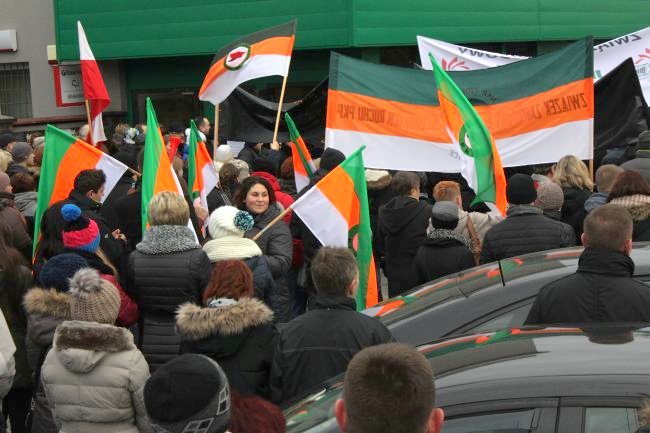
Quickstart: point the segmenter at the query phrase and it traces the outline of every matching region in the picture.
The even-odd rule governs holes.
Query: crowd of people
[[[444,415],[435,408],[431,367],[414,349],[394,344],[391,332],[379,321],[357,312],[355,298],[359,277],[356,259],[349,249],[323,246],[295,214],[278,215],[346,158],[340,151],[309,146],[318,168],[309,186],[297,192],[289,145],[248,143],[236,157],[228,145],[220,145],[214,155],[220,183],[207,197],[208,210],[191,201],[187,193],[187,144],[169,155],[185,194],[160,192],[147,204],[148,228],[142,233],[142,194],[140,180],[146,126],[119,124],[104,150],[131,168],[108,195],[105,190],[106,177],[101,170],[81,170],[68,197],[48,208],[40,222],[34,221],[40,168],[46,141],[37,132],[24,141],[10,133],[0,134],[0,307],[4,321],[0,319],[0,395],[4,396],[2,415],[9,420],[12,432],[122,432],[182,431],[281,432],[286,427],[279,407],[289,404],[320,383],[347,370],[344,398],[335,408],[341,431],[372,432],[384,421],[358,417],[361,399],[379,413],[390,410],[381,399],[368,398],[379,389],[395,396],[402,409],[412,414],[413,429],[400,426],[389,431],[440,431]],[[505,217],[469,204],[473,197],[465,182],[457,175],[366,170],[374,255],[379,273],[385,274],[388,297],[397,296],[423,283],[482,264],[527,253],[584,244],[577,274],[543,288],[527,320],[529,324],[618,320],[650,321],[650,296],[646,287],[632,279],[634,264],[629,257],[632,241],[650,240],[650,134],[640,135],[638,158],[620,166],[604,164],[595,172],[595,188],[586,164],[570,154],[554,164],[517,168],[508,178],[506,193],[509,206]],[[364,370],[382,368],[381,362],[404,367],[416,377],[376,374],[386,384],[368,383]],[[165,128],[163,137],[188,142],[180,128]],[[210,135],[210,123],[203,117],[194,119],[205,141]],[[597,288],[612,302],[594,301],[588,288]],[[625,286],[625,297],[610,289]],[[41,238],[31,239],[38,222]]]

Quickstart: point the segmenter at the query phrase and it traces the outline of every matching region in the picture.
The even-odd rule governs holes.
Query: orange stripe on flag
[[[251,45],[251,52],[250,57],[261,55],[276,55],[291,56],[294,43],[295,36],[292,35],[291,37],[285,36],[269,38]],[[222,57],[213,64],[207,74],[200,89],[199,94],[201,94],[221,76],[229,71],[224,67],[224,61],[225,57]]]
[[[175,180],[172,167],[166,152],[162,151],[160,154],[158,165],[158,169],[156,175],[154,189],[154,195],[160,192],[166,191],[179,192],[179,190]],[[164,143],[160,129],[158,127],[158,131],[160,143]]]
[[[103,153],[99,150],[91,146],[86,145],[80,140],[76,140],[69,148],[61,160],[56,178],[56,182],[50,200],[50,204],[67,198],[70,192],[74,187],[74,179],[80,170],[94,169],[102,157]]]
[[[331,202],[332,204],[347,221],[349,229],[359,224],[360,206],[358,198],[356,194],[353,181],[341,167],[337,167],[326,177],[316,185]]]

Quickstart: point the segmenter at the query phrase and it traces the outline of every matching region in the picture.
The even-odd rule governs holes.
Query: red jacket
[[[102,279],[109,282],[115,286],[119,293],[121,302],[120,305],[120,309],[116,323],[118,326],[122,326],[128,328],[137,322],[139,317],[139,309],[137,304],[127,294],[113,275],[105,274],[100,274]]]
[[[271,174],[266,172],[260,171],[251,173],[251,176],[261,177],[268,181],[271,185],[274,191],[277,201],[286,209],[294,203],[294,199],[290,195],[285,193],[281,191],[281,188],[277,178]],[[291,220],[292,213],[290,212],[284,216],[283,220],[286,224],[290,224]]]

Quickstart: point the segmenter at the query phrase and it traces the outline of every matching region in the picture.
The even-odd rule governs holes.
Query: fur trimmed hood
[[[273,319],[273,312],[260,300],[253,298],[241,298],[236,304],[219,308],[202,307],[189,303],[184,304],[179,307],[176,317],[177,330],[181,338],[194,341],[200,340],[216,334],[226,336],[239,334],[249,328],[253,328],[272,323]]]
[[[625,207],[630,213],[635,223],[650,218],[650,196],[641,195],[640,193],[635,195],[627,196],[617,198],[610,201],[610,204],[616,204]]]
[[[71,294],[59,292],[55,289],[45,289],[34,287],[26,293],[23,299],[23,304],[27,314],[38,314],[61,319],[70,319],[70,306]]]

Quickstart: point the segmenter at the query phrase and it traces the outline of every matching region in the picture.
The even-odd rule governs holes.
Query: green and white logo
[[[243,67],[248,59],[250,58],[252,50],[251,46],[247,44],[241,44],[235,48],[230,51],[225,57],[224,62],[224,67],[229,70],[237,70]]]

